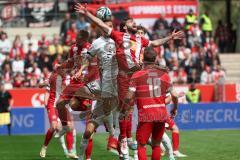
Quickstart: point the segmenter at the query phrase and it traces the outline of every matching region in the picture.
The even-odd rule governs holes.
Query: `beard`
[[[129,27],[127,27],[127,29],[130,34],[134,34],[134,36],[137,32],[137,28]]]

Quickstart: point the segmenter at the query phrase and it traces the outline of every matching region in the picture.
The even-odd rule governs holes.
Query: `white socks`
[[[162,139],[162,142],[168,152],[169,156],[173,155],[173,149],[170,138],[169,139],[168,135],[164,132]]]
[[[76,154],[77,154],[76,147],[76,129],[74,129],[73,132],[73,139],[74,137],[73,142],[73,153]]]
[[[86,148],[87,148],[88,143],[88,139],[86,139],[82,137],[80,145],[80,152],[79,153],[80,157],[84,157]]]
[[[64,135],[60,137],[59,140],[60,143],[63,149],[65,155],[69,154],[68,153],[68,151],[66,147],[65,140],[65,136]]]

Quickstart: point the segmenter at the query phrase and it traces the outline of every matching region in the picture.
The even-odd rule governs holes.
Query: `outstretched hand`
[[[81,3],[76,3],[74,7],[76,11],[77,12],[82,14],[86,14],[88,10],[87,9],[87,5],[86,4],[82,5]]]
[[[173,39],[181,39],[185,37],[185,35],[183,31],[177,31],[176,33],[176,30],[174,30],[171,35]]]

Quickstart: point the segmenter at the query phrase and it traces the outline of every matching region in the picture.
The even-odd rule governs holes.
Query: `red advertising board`
[[[128,12],[130,16],[134,18],[138,24],[141,24],[146,27],[149,26],[153,25],[154,21],[162,15],[168,20],[170,20],[174,17],[177,17],[182,23],[185,16],[189,11],[191,8],[196,15],[198,14],[198,1],[196,0],[186,0],[182,1],[176,0],[172,0],[170,1],[147,1],[133,2],[117,4],[112,4],[106,5],[113,11],[124,10]],[[98,8],[103,5],[89,5],[89,8],[92,8],[92,10],[96,10]]]
[[[40,107],[44,106],[44,93],[47,91],[44,89],[31,89],[27,88],[25,89],[14,89],[10,90],[11,95],[12,93],[13,101],[13,106],[14,108],[29,107]]]
[[[47,91],[43,89],[31,89],[27,88],[29,89],[16,89],[10,90],[11,95],[12,94],[14,102],[13,105],[14,108],[27,107],[43,107],[44,105],[44,93]],[[229,102],[239,102],[240,100],[240,84],[225,84],[224,88],[223,99],[222,101]],[[215,89],[216,85],[211,84],[207,85],[199,85],[201,84],[195,86],[199,89],[200,89],[202,102],[214,102],[215,100]],[[176,90],[179,92],[185,92],[185,94],[188,90],[188,86],[186,85],[182,85],[184,86],[175,86]],[[181,103],[186,103],[186,99],[182,98],[180,100]]]

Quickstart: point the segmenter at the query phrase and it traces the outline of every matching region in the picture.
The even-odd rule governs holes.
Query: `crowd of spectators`
[[[220,79],[224,79],[225,75],[225,72],[221,65],[218,53],[230,50],[234,44],[229,42],[230,38],[225,35],[228,33],[232,33],[228,25],[228,31],[220,20],[215,33],[211,30],[204,30],[203,26],[206,20],[203,15],[198,22],[196,17],[189,20],[187,16],[193,16],[191,11],[189,11],[184,23],[180,23],[176,17],[169,23],[162,15],[159,19],[158,18],[150,31],[148,28],[148,33],[146,36],[151,39],[163,38],[168,35],[174,30],[184,30],[186,34],[186,38],[182,40],[172,41],[156,49],[158,53],[157,63],[168,66],[173,83],[177,84],[198,83],[206,84],[211,83],[218,83]],[[11,43],[3,29],[0,32],[0,55],[1,79],[9,88],[14,87],[35,87],[46,78],[53,69],[54,64],[61,62],[65,58],[69,50],[69,46],[75,42],[77,32],[83,29],[89,31],[91,35],[90,42],[97,38],[98,33],[93,25],[86,21],[84,17],[80,16],[74,20],[68,12],[60,25],[60,34],[55,34],[51,39],[47,39],[46,35],[42,34],[40,39],[33,38],[32,34],[28,33],[25,38],[18,35],[15,38]],[[231,44],[232,46],[226,46],[226,44]]]

